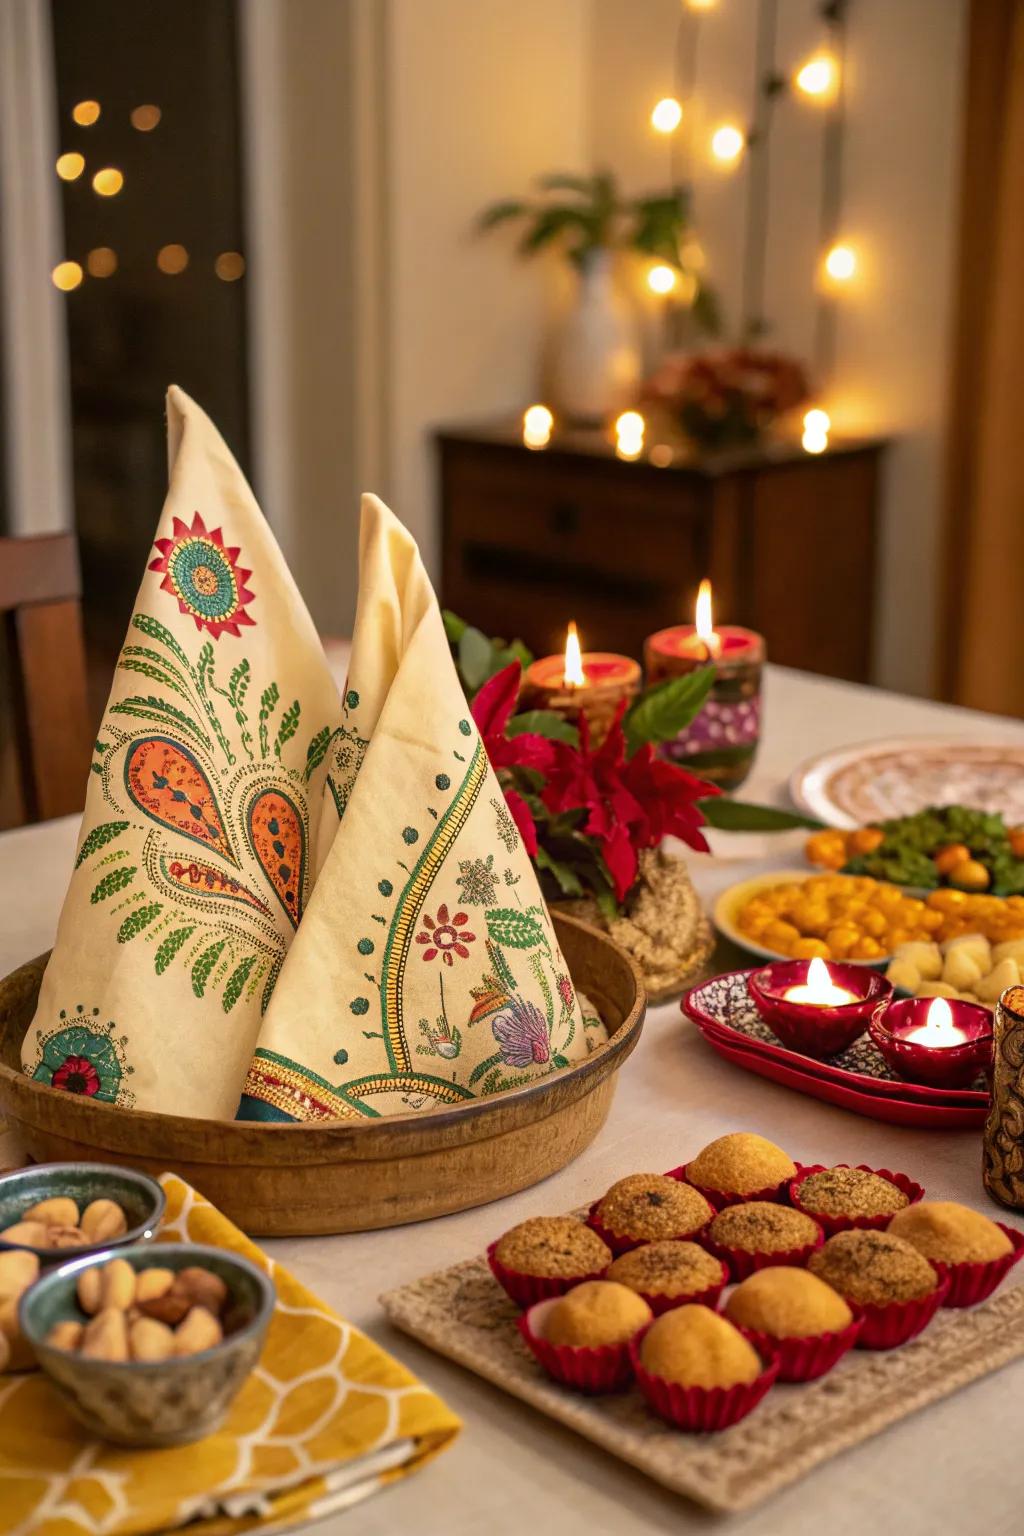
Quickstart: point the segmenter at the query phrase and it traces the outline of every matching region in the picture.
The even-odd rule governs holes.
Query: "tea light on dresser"
[[[714,625],[711,582],[706,579],[699,584],[694,625],[679,625],[658,631],[646,639],[644,657],[648,686],[710,664],[716,669],[711,691],[699,715],[673,740],[662,745],[660,753],[729,791],[743,782],[751,769],[759,740],[761,711],[761,675],[765,657],[765,641],[759,633],[736,625]]]
[[[631,658],[613,653],[582,652],[575,621],[568,625],[565,653],[535,660],[528,669],[524,680],[522,704],[524,708],[539,708],[552,710],[575,723],[581,714],[586,716],[592,745],[599,745],[604,739],[621,702],[633,698],[640,688],[641,672],[639,664]]]

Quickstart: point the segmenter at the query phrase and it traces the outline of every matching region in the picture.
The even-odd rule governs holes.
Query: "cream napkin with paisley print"
[[[341,819],[261,1027],[238,1114],[245,1119],[288,1121],[380,1116],[469,1103],[476,1097],[519,1086],[583,1058],[606,1037],[600,1021],[581,1011],[534,873],[466,704],[452,661],[436,599],[412,538],[384,505],[367,495],[362,510],[359,601],[342,724],[329,752],[330,780]]]
[[[75,867],[24,1055],[24,1070],[52,1086],[123,1106],[205,1116],[232,1117],[263,1017],[312,888],[323,820],[335,832],[341,805],[329,780],[328,753],[346,722],[316,631],[268,526],[231,454],[208,418],[182,391],[172,387],[168,396],[170,487],[98,736]]]

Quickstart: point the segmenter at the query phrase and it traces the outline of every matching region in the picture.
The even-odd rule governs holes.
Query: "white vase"
[[[615,286],[612,253],[604,249],[589,252],[580,271],[575,304],[562,324],[554,352],[552,376],[554,403],[560,414],[580,422],[600,422],[633,403],[641,374],[641,357],[633,311]]]

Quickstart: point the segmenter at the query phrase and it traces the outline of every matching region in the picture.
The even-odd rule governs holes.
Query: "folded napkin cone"
[[[23,1061],[26,1072],[55,1087],[131,1108],[265,1120],[318,1120],[401,1113],[463,1102],[525,1082],[585,1057],[606,1032],[580,1009],[536,880],[459,687],[435,597],[411,536],[374,496],[363,499],[359,601],[348,684],[340,699],[308,613],[243,476],[209,419],[178,389],[168,392],[171,485],[98,738],[76,863]]]

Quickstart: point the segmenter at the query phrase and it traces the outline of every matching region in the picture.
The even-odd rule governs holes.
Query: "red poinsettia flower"
[[[417,944],[429,946],[423,950],[423,961],[431,961],[440,954],[443,963],[450,967],[453,963],[453,954],[465,959],[469,957],[468,944],[476,941],[476,935],[465,928],[469,918],[465,912],[457,912],[451,917],[446,903],[438,907],[436,919],[425,914],[423,920],[424,927],[416,936]]]
[[[87,1058],[79,1056],[69,1056],[53,1073],[51,1081],[52,1087],[73,1093],[88,1096],[95,1096],[100,1087],[100,1079],[95,1067]]]
[[[501,778],[501,770],[519,767],[536,770],[547,777],[554,762],[553,743],[538,734],[527,732],[508,737],[505,731],[514,711],[519,696],[521,668],[516,660],[482,685],[472,702],[471,711],[492,765]],[[505,800],[530,857],[536,856],[538,846],[535,824],[526,803],[516,789],[502,784]]]
[[[192,616],[198,630],[206,628],[215,640],[225,631],[239,638],[241,625],[255,625],[244,606],[255,597],[246,585],[253,572],[239,567],[240,548],[226,546],[221,529],[207,530],[200,513],[195,512],[191,528],[176,516],[173,520],[171,538],[156,539],[155,546],[161,555],[149,564],[149,570],[164,574],[160,587],[177,599],[180,612]]]

